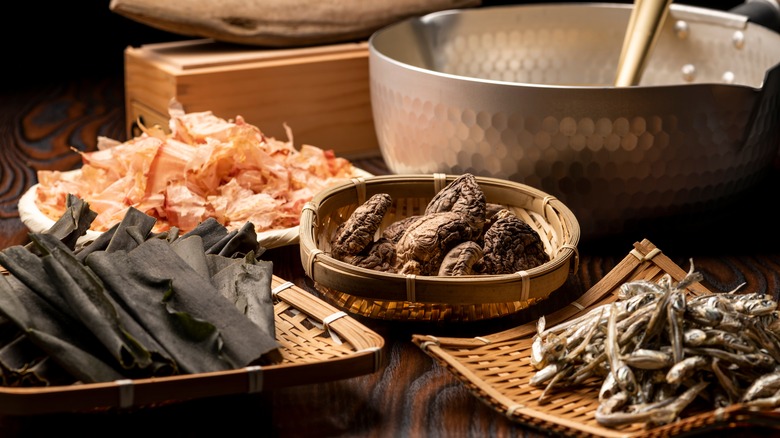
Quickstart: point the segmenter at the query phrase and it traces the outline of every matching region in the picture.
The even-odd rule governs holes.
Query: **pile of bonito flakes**
[[[684,415],[684,410],[695,403],[703,409],[716,409],[739,403],[760,408],[780,407],[780,318],[777,311],[777,302],[765,294],[732,292],[686,296],[686,288],[704,277],[694,270],[692,260],[690,271],[676,284],[668,273],[658,281],[640,280],[624,283],[619,289],[616,301],[595,307],[582,315],[552,327],[545,327],[545,317],[540,318],[533,341],[530,362],[536,371],[530,383],[544,388],[539,401],[546,402],[555,391],[569,389],[586,383],[601,382],[595,419],[603,426],[612,427],[644,422],[648,427],[671,423]]]

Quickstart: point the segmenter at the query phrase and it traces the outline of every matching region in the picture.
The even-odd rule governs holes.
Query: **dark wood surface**
[[[35,416],[0,416],[0,436],[48,436],[52,435],[91,436],[269,436],[418,437],[545,436],[541,432],[513,423],[478,400],[456,379],[410,342],[412,333],[476,336],[497,332],[538,316],[532,313],[511,319],[467,326],[430,326],[360,320],[386,338],[386,365],[374,374],[321,384],[297,386],[258,395],[242,395],[176,403],[166,406],[123,411]],[[115,38],[123,43],[99,45],[103,35],[140,30],[122,20],[113,23],[104,10],[93,20],[82,20],[76,29],[54,19],[39,19],[37,28],[48,26],[63,35],[70,31],[84,39],[64,44],[51,35],[48,47],[15,47],[10,54],[23,60],[15,70],[7,66],[0,90],[0,248],[27,242],[27,230],[19,219],[16,204],[22,193],[35,182],[37,169],[68,170],[79,166],[79,159],[70,149],[94,150],[98,135],[124,140],[124,89],[121,71],[121,50],[127,45],[145,41]],[[771,173],[756,188],[715,210],[649,222],[610,238],[580,243],[580,268],[560,297],[570,297],[586,290],[602,278],[629,251],[634,242],[646,237],[684,268],[691,257],[711,290],[728,291],[745,282],[744,290],[780,296],[780,236],[775,208],[780,181],[780,166],[774,165]],[[274,262],[274,273],[316,294],[302,269],[297,245],[268,251],[265,256]],[[355,163],[373,173],[387,172],[380,158]],[[170,35],[147,32],[145,43],[172,39]],[[741,436],[772,433],[761,429],[740,429]],[[32,38],[34,33],[27,27],[13,38]],[[550,310],[567,303],[564,298],[546,304]],[[55,8],[54,15],[66,12]]]

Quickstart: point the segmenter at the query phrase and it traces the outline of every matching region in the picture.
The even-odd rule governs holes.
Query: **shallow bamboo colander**
[[[317,289],[333,304],[351,313],[373,318],[390,320],[437,321],[475,321],[513,314],[538,302],[563,285],[571,273],[576,273],[578,266],[577,246],[580,235],[579,224],[573,213],[558,199],[524,184],[496,178],[475,177],[485,194],[487,202],[502,204],[528,223],[540,235],[551,261],[531,269],[503,275],[475,275],[454,277],[406,275],[382,272],[354,266],[330,257],[330,241],[338,226],[347,220],[356,208],[376,193],[388,193],[394,202],[382,221],[379,233],[391,223],[410,216],[423,214],[427,205],[435,194],[452,182],[458,175],[437,174],[428,175],[395,175],[357,178],[319,193],[303,207],[300,223],[300,254],[306,275],[313,280]]]

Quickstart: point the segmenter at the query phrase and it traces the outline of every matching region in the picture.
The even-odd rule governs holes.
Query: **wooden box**
[[[368,42],[348,43],[304,48],[262,49],[224,44],[208,39],[143,45],[137,48],[129,47],[125,50],[125,94],[128,136],[132,137],[140,133],[138,121],[146,126],[159,125],[168,129],[168,106],[171,98],[176,98],[187,112],[211,111],[221,118],[232,119],[239,115],[269,136],[282,140],[288,140],[285,124],[291,129],[295,146],[309,144],[325,149],[333,149],[338,156],[351,157],[378,155],[379,150],[371,112],[368,73]]]

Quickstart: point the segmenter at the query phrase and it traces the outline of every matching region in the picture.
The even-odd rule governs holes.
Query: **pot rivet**
[[[695,79],[696,72],[696,67],[692,64],[687,64],[683,66],[681,70],[684,81],[691,82]]]
[[[744,48],[745,40],[745,36],[743,32],[741,31],[737,31],[733,34],[732,38],[732,42],[735,48],[740,49]]]
[[[674,26],[674,30],[676,34],[679,39],[686,39],[689,34],[689,27],[688,23],[682,20],[678,20]]]
[[[722,76],[722,82],[727,84],[731,84],[734,83],[735,77],[734,73],[730,71],[726,71]]]

